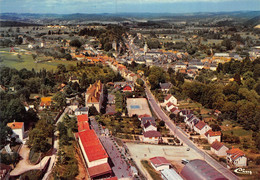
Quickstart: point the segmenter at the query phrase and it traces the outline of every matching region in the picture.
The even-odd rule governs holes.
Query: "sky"
[[[13,13],[54,13],[61,14],[82,13],[86,13],[90,14],[97,13],[120,13],[124,12],[139,13],[143,13],[147,12],[154,13],[180,13],[203,12],[220,12],[248,10],[260,10],[260,0],[0,0],[0,12],[2,13],[6,12]]]

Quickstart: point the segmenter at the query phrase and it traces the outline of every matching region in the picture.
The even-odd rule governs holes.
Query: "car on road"
[[[190,151],[190,148],[185,149],[188,151]]]

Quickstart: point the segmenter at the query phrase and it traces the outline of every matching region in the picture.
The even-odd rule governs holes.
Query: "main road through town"
[[[193,149],[204,158],[205,161],[207,162],[222,174],[227,178],[230,180],[235,180],[239,179],[238,177],[229,170],[223,166],[210,156],[202,150],[197,147],[185,134],[182,133],[170,119],[162,110],[160,106],[159,106],[151,92],[147,86],[146,85],[145,92],[146,90],[146,95],[151,106],[153,110],[158,117],[159,118],[164,121],[169,128],[179,139],[181,141],[188,146]]]

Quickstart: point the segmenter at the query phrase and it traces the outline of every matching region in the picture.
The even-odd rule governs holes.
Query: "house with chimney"
[[[94,106],[99,113],[100,111],[102,106],[103,98],[103,85],[100,80],[98,81],[97,81],[93,84],[92,84],[89,86],[85,95],[85,101],[86,107],[89,107]]]

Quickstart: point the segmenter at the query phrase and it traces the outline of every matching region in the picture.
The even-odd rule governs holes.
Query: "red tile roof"
[[[218,151],[219,150],[220,150],[223,145],[222,143],[216,140],[217,141],[214,141],[211,145],[212,148]]]
[[[78,115],[77,117],[77,121],[80,122],[88,121],[88,115],[86,114],[81,114],[83,115]]]
[[[166,104],[168,108],[169,107],[172,105],[175,105],[171,102],[169,102]]]
[[[156,167],[158,167],[164,165],[170,165],[170,162],[166,159],[163,157],[152,157],[154,158],[150,158],[151,163]]]
[[[132,91],[132,88],[128,85],[126,85],[123,89],[123,91]]]
[[[152,117],[150,115],[146,114],[141,114],[143,115],[139,115],[138,118],[140,118],[140,119],[144,117]]]
[[[210,137],[215,136],[221,136],[221,132],[219,131],[213,132],[215,131],[210,130],[205,133],[206,138],[209,134]]]
[[[171,94],[167,94],[167,96],[165,98],[166,101],[168,101],[172,95]]]
[[[108,163],[106,163],[92,167],[88,168],[88,171],[91,178],[93,178],[104,175],[109,174],[113,173],[112,172],[112,171]]]
[[[105,179],[106,180],[117,180],[119,179],[115,176],[116,177],[113,177]]]
[[[24,124],[23,122],[11,122],[13,123],[9,123],[6,125],[12,129],[23,129],[21,128],[25,125]]]
[[[144,132],[143,136],[144,134],[144,137],[161,137],[161,133],[157,131],[146,131],[148,132]]]
[[[245,156],[245,153],[241,150],[239,148],[235,148],[231,147],[233,148],[231,149],[227,151],[226,150],[227,154],[231,155],[231,158],[233,161],[240,157]]]
[[[86,120],[85,122],[83,121],[79,122],[78,123],[78,132],[80,132],[86,130],[90,130],[89,124]]]
[[[93,161],[101,159],[108,158],[108,156],[106,152],[98,138],[94,130],[88,130],[80,132],[79,133],[79,137],[83,145],[84,149],[85,152],[90,162]]]
[[[200,121],[194,126],[200,130],[204,128],[207,124],[205,122],[201,121]]]

